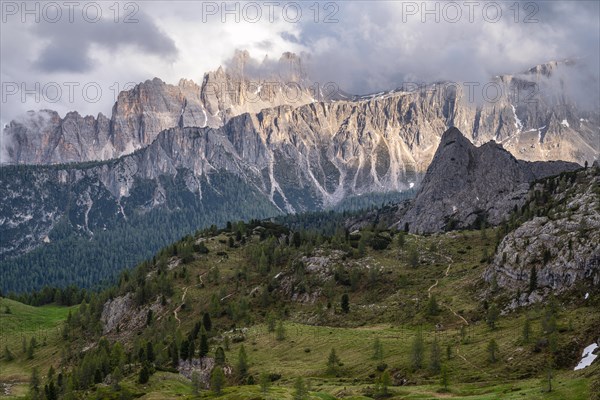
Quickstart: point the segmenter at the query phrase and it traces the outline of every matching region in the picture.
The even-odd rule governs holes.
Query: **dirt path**
[[[456,317],[461,319],[467,326],[469,325],[468,321],[462,316],[452,309],[449,305],[445,304],[444,304]]]
[[[178,326],[182,325],[181,324],[181,321],[178,316],[178,313],[185,302],[185,298],[189,287],[185,287],[181,299],[181,304],[173,311],[175,319],[178,321]]]
[[[442,254],[438,253],[434,253],[441,257],[444,257],[448,263],[448,266],[446,270],[445,269],[444,277],[448,277],[450,270],[451,267],[453,263],[453,259],[449,256]],[[431,290],[437,286],[439,282],[439,279],[436,279],[435,283],[431,286],[428,289],[428,298],[431,298]]]
[[[431,290],[437,286],[439,282],[440,281],[436,279],[435,283],[431,286],[428,289],[428,298],[431,298]]]
[[[452,258],[453,257],[448,256],[444,254],[437,253],[439,257],[440,256],[446,258],[448,265],[445,271],[444,276],[444,277],[448,277],[451,268],[454,262]],[[447,304],[441,303],[446,307],[458,318],[465,324],[468,326],[469,325],[468,321],[454,310]],[[439,282],[438,278],[435,283],[431,286],[428,289],[428,298],[431,298],[431,290],[437,286]]]
[[[230,297],[234,295],[236,293],[234,292],[230,294],[229,294],[224,297],[220,299],[221,302]]]
[[[205,276],[208,272],[209,271],[202,273],[204,274],[199,275],[199,285],[204,286],[205,286],[204,283],[203,278],[202,280],[203,276]]]

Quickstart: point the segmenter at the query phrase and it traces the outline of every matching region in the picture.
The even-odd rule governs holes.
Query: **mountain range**
[[[5,129],[10,165],[2,167],[0,222],[3,238],[0,249],[4,271],[24,266],[41,271],[49,251],[55,258],[65,254],[65,247],[86,249],[68,255],[65,264],[80,269],[81,252],[87,253],[83,260],[102,260],[112,270],[122,268],[123,257],[115,257],[114,266],[102,244],[108,240],[122,243],[122,252],[128,254],[137,239],[139,254],[130,257],[132,264],[193,229],[237,219],[262,218],[282,213],[294,213],[332,208],[348,199],[382,193],[408,192],[423,187],[412,208],[392,222],[422,233],[469,226],[484,217],[491,223],[499,223],[504,212],[519,204],[508,199],[519,188],[522,193],[532,180],[578,167],[567,163],[544,164],[537,161],[563,160],[582,164],[597,157],[599,113],[581,110],[564,94],[538,89],[533,99],[515,98],[512,92],[552,86],[564,70],[577,67],[568,62],[552,62],[518,75],[497,77],[492,80],[505,89],[499,101],[477,105],[468,102],[462,89],[444,82],[413,88],[407,87],[366,96],[353,96],[341,91],[326,95],[312,87],[299,57],[285,53],[279,62],[285,72],[260,78],[244,75],[248,53],[238,52],[231,67],[206,74],[201,85],[183,79],[176,87],[155,78],[119,95],[110,119],[100,114],[97,118],[70,113],[63,118],[53,111],[32,112],[23,120],[11,122]],[[436,201],[451,193],[463,193],[457,214],[450,202]],[[501,185],[494,193],[485,178]],[[259,101],[247,102],[249,91],[258,96]],[[293,100],[286,91],[291,87],[298,89]],[[435,157],[445,145],[454,150]],[[61,275],[54,280],[67,284],[70,278]]]

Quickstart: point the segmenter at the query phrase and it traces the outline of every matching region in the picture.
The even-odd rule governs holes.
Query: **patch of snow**
[[[574,368],[574,370],[578,370],[583,369],[591,365],[592,363],[598,356],[592,353],[598,348],[598,344],[594,343],[584,348],[582,355],[582,358],[578,365]]]
[[[515,120],[515,127],[517,130],[517,132],[521,132],[523,125],[521,121],[518,117],[516,113],[516,108],[511,103],[511,106]]]
[[[567,119],[563,119],[561,123],[561,125],[562,125],[568,128],[570,127],[568,122]]]
[[[208,121],[208,117],[206,112],[204,108],[205,107],[201,107],[202,113],[203,111],[204,119],[204,125],[202,126],[203,128],[207,126]]]

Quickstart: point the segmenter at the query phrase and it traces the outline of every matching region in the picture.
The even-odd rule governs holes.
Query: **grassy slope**
[[[33,368],[38,367],[43,376],[52,364],[56,368],[60,359],[60,347],[62,323],[66,320],[70,308],[50,305],[39,307],[33,307],[5,298],[0,298],[0,351],[4,352],[6,345],[14,355],[16,359],[8,363],[3,357],[0,361],[0,383],[11,383],[16,385],[11,388],[11,394],[24,394],[26,390],[26,382],[29,378]],[[28,345],[33,336],[38,344],[35,350],[33,359],[27,359],[27,355],[22,352],[22,339],[26,339]],[[6,307],[10,308],[10,314],[6,313]],[[7,398],[1,392],[0,398]]]
[[[294,379],[300,375],[311,382],[312,390],[346,398],[359,398],[364,388],[372,384],[377,362],[371,359],[373,342],[377,336],[384,345],[385,361],[392,371],[407,377],[413,386],[392,388],[396,398],[431,398],[444,397],[478,399],[538,399],[589,399],[589,372],[554,371],[555,392],[547,394],[541,392],[546,355],[532,352],[533,344],[522,344],[521,333],[526,312],[532,319],[533,338],[540,337],[541,309],[536,307],[501,317],[496,330],[491,331],[482,320],[468,325],[466,343],[460,339],[460,327],[464,324],[459,314],[471,320],[481,316],[481,301],[478,296],[479,278],[485,267],[480,261],[485,248],[490,255],[493,251],[493,230],[489,230],[485,238],[480,232],[458,232],[427,237],[409,236],[403,250],[395,245],[384,251],[370,251],[358,264],[382,267],[380,283],[373,287],[366,284],[350,294],[352,310],[349,315],[341,315],[338,310],[326,310],[324,298],[314,304],[291,304],[290,321],[286,323],[287,340],[277,341],[263,323],[250,326],[244,345],[249,355],[251,372],[256,378],[263,371],[282,374],[283,378],[277,382],[268,398],[291,398]],[[261,282],[249,283],[247,287],[235,289],[233,275],[236,268],[245,262],[242,249],[229,249],[223,242],[228,238],[225,234],[206,242],[212,253],[186,266],[191,276],[205,276],[210,268],[217,264],[221,272],[221,284],[201,286],[194,281],[180,281],[174,298],[179,299],[187,286],[186,309],[180,313],[183,331],[190,329],[201,313],[207,310],[211,293],[234,294],[229,301],[236,301],[236,294],[247,293]],[[440,377],[425,371],[410,374],[410,346],[417,328],[423,329],[426,340],[425,365],[429,363],[429,347],[435,335],[441,344],[443,362],[450,369],[451,394],[438,394]],[[595,320],[600,322],[600,313],[596,307],[579,303],[564,306],[558,323],[564,330],[559,336],[559,343],[590,339],[588,333]],[[257,385],[227,388],[224,399],[262,398]],[[150,399],[184,394],[179,391],[164,388],[165,375],[161,376],[144,391]],[[339,377],[327,376],[325,364],[330,349],[335,347],[344,365]],[[443,312],[438,317],[427,317],[423,311],[428,298],[428,289],[437,282],[431,291],[437,298]],[[493,365],[488,362],[486,347],[492,337],[499,343],[501,360]],[[421,265],[415,269],[406,264],[406,249],[415,245],[421,252]],[[239,346],[234,344],[227,353],[228,361],[235,365]],[[303,323],[318,316],[321,324],[347,327],[314,326]],[[228,251],[229,258],[215,258],[216,251]],[[336,300],[348,288],[336,287]],[[446,361],[446,345],[451,345],[452,357]],[[441,324],[439,332],[435,333],[435,324]],[[565,329],[569,319],[572,329]]]
[[[348,262],[355,268],[380,267],[381,271],[376,284],[370,284],[365,276],[355,291],[336,285],[333,308],[327,309],[324,296],[313,304],[288,303],[290,318],[286,323],[286,340],[278,341],[267,330],[257,304],[251,306],[253,323],[245,324],[249,327],[244,344],[249,357],[250,373],[256,377],[263,371],[282,374],[282,379],[274,383],[267,395],[263,396],[257,386],[227,387],[221,399],[292,399],[294,378],[301,376],[310,384],[313,399],[347,398],[360,399],[366,388],[373,386],[377,362],[371,358],[374,339],[379,338],[383,345],[386,361],[392,374],[408,378],[410,386],[392,386],[393,399],[457,398],[461,399],[590,399],[590,377],[599,373],[598,364],[577,373],[566,369],[554,372],[555,392],[548,394],[541,391],[546,355],[532,352],[533,343],[525,344],[520,339],[524,316],[532,317],[533,341],[540,336],[540,309],[535,307],[500,317],[497,330],[491,331],[481,319],[480,277],[486,265],[479,262],[485,249],[492,254],[494,231],[489,230],[486,237],[479,232],[456,232],[426,237],[409,236],[403,249],[394,244],[384,251],[368,250],[366,257]],[[207,309],[212,294],[234,294],[222,303],[238,301],[238,295],[246,294],[264,282],[264,278],[252,277],[247,285],[238,287],[233,273],[246,262],[243,248],[227,248],[227,233],[206,241],[211,252],[186,265],[190,278],[176,280],[176,290],[165,317],[175,323],[172,312],[177,307],[186,287],[186,309],[179,311],[182,331],[186,333]],[[2,322],[7,321],[7,340],[19,358],[11,363],[2,362],[1,380],[14,376],[20,379],[38,362],[46,369],[50,360],[58,357],[58,322],[67,315],[67,309],[54,307],[33,308],[12,302],[13,316],[2,316]],[[565,345],[575,340],[583,347],[600,320],[598,306],[580,301],[563,305],[558,323],[562,327],[558,342]],[[137,384],[133,375],[122,384],[145,399],[193,398],[191,387],[186,379],[176,374],[160,372],[153,375],[147,386]],[[442,351],[442,361],[449,369],[450,393],[439,393],[441,378],[428,372],[430,342],[438,337]],[[415,373],[410,372],[410,346],[417,329],[423,329],[426,344],[425,370]],[[20,336],[25,331],[29,334],[48,335],[48,346],[41,348],[33,361],[27,361],[20,353]],[[330,349],[335,348],[343,364],[338,377],[327,374],[325,365]],[[492,337],[499,343],[500,361],[494,364],[487,362],[486,345]],[[431,317],[424,312],[429,292],[435,295],[442,311],[439,316]],[[421,254],[421,263],[417,269],[407,264],[407,249],[415,245]],[[346,290],[350,293],[351,311],[348,315],[340,314],[338,300]],[[219,284],[207,283],[208,271],[217,265],[222,276]],[[226,353],[228,362],[235,365],[240,344],[233,344]],[[465,324],[460,316],[472,321],[467,328],[467,340],[461,341],[460,327]],[[222,328],[230,326],[228,320],[214,318],[214,324]],[[452,358],[446,360],[446,345],[451,347]],[[229,258],[216,256],[218,251],[227,251]],[[201,397],[213,397],[211,393],[203,392]],[[259,242],[255,235],[251,242]],[[151,336],[150,330],[142,335]]]

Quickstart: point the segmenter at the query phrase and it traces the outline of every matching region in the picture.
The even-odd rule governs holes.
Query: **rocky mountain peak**
[[[500,145],[494,142],[489,142],[479,147],[474,146],[457,128],[452,127],[443,134],[437,150],[422,182],[422,186],[413,202],[397,224],[400,228],[408,225],[411,232],[422,233],[430,233],[453,229],[474,227],[484,221],[491,224],[499,224],[510,212],[514,207],[522,204],[530,182],[539,178],[556,174],[566,170],[574,170],[580,167],[578,164],[562,162],[548,163],[531,163],[518,160]]]
[[[447,146],[454,145],[460,148],[466,149],[470,149],[475,147],[461,132],[457,127],[451,127],[442,134],[440,141],[440,145],[439,148],[446,149]],[[438,150],[439,151],[435,154],[444,152],[442,152]]]
[[[466,139],[479,146],[493,139],[517,158],[530,161],[561,159],[581,163],[597,159],[600,118],[597,112],[582,112],[561,94],[549,98],[543,93],[527,102],[512,98],[507,93],[516,90],[525,95],[531,94],[529,87],[542,79],[551,80],[544,75],[523,74],[498,78],[507,91],[497,102],[475,106],[459,91],[447,93],[443,85],[429,85],[426,90],[380,92],[365,96],[353,96],[341,91],[332,93],[324,87],[315,88],[309,81],[302,57],[292,53],[285,53],[277,60],[256,61],[240,50],[227,65],[204,75],[202,82],[197,84],[190,80],[180,80],[177,85],[170,85],[157,78],[140,83],[131,89],[120,93],[109,117],[81,118],[74,114],[61,118],[56,112],[44,111],[37,116],[32,113],[9,124],[4,131],[8,163],[45,164],[99,160],[118,157],[150,145],[162,130],[177,127],[220,128],[240,114],[248,113],[256,117],[263,111],[287,105],[285,117],[276,120],[290,126],[279,140],[298,143],[296,136],[308,129],[318,138],[332,137],[336,143],[336,151],[344,160],[361,153],[358,148],[364,146],[364,135],[372,136],[381,170],[370,173],[389,177],[380,186],[380,190],[388,190],[417,181],[395,182],[402,172],[425,171],[441,139],[439,133],[454,126],[466,135],[462,142],[464,149],[469,149]],[[372,160],[358,157],[357,169],[366,168]],[[551,62],[547,67],[539,66],[534,69],[542,72],[557,67]],[[450,131],[445,141],[451,141],[456,132]],[[362,178],[353,173],[357,182]],[[316,104],[311,109],[302,106]]]

